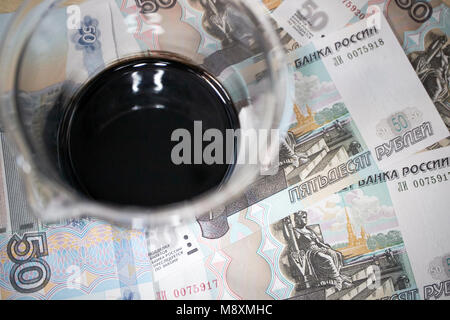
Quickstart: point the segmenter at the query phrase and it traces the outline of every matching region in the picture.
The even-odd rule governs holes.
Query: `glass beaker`
[[[40,219],[48,221],[90,216],[136,227],[176,224],[207,212],[230,201],[243,192],[261,173],[261,165],[238,160],[231,176],[219,189],[210,191],[191,200],[156,208],[117,205],[95,201],[75,190],[66,180],[60,169],[57,153],[58,128],[65,108],[72,97],[87,83],[106,68],[118,62],[137,57],[165,56],[197,66],[214,76],[228,92],[238,112],[240,129],[251,130],[265,133],[268,143],[259,145],[255,140],[237,146],[237,159],[244,157],[257,145],[257,152],[264,157],[263,163],[276,163],[279,142],[270,138],[271,129],[281,129],[289,119],[291,111],[288,94],[290,79],[284,53],[276,33],[261,5],[252,0],[115,0],[54,1],[25,1],[9,25],[2,43],[0,65],[1,119],[8,136],[17,150],[17,162],[24,175],[25,187],[30,206]]]

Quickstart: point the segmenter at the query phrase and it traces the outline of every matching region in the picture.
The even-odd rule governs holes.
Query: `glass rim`
[[[247,164],[248,169],[241,172],[238,181],[233,180],[225,182],[219,190],[209,191],[188,201],[152,208],[118,205],[92,200],[77,193],[69,186],[45,175],[33,159],[31,152],[31,143],[24,133],[17,109],[16,101],[18,92],[17,83],[20,62],[28,42],[34,33],[35,28],[50,9],[65,0],[46,0],[27,12],[28,6],[32,4],[33,0],[26,0],[10,20],[0,45],[0,68],[3,72],[0,76],[0,92],[3,102],[0,108],[1,122],[8,140],[14,143],[18,153],[16,159],[26,186],[26,197],[34,214],[44,221],[50,221],[60,219],[79,218],[85,216],[84,211],[89,216],[121,224],[130,225],[138,228],[148,226],[169,225],[178,225],[186,219],[193,219],[231,202],[245,191],[259,177],[259,169],[251,168]],[[279,128],[284,115],[287,111],[285,107],[287,97],[288,79],[289,75],[284,53],[280,40],[274,29],[267,18],[267,12],[262,8],[262,4],[255,4],[248,0],[232,0],[245,5],[247,10],[246,15],[251,15],[253,23],[257,22],[263,28],[265,45],[264,54],[273,94],[271,105],[271,118],[266,121],[267,129]],[[38,200],[34,190],[30,190],[30,186],[37,180],[43,189],[51,195],[65,196],[67,200],[73,204],[76,210],[70,210],[63,205],[56,203],[47,204],[40,210],[36,209]],[[26,16],[25,22],[21,21],[21,16]]]

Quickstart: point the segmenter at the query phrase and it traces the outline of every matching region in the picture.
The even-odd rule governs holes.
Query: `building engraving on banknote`
[[[252,184],[240,198],[198,219],[204,237],[210,239],[220,238],[228,232],[229,228],[227,218],[257,203],[289,188],[293,188],[292,194],[296,201],[306,198],[351,175],[346,173],[338,175],[339,167],[350,163],[348,171],[354,173],[372,165],[367,152],[367,147],[340,94],[323,64],[319,63],[295,70],[295,98],[292,106],[295,118],[291,119],[291,125],[286,136],[281,143],[279,157],[279,170],[275,175],[262,177]],[[326,181],[320,189],[315,183],[323,176],[322,181]],[[311,52],[310,48],[306,48],[305,52]]]
[[[292,203],[309,197],[352,175],[371,166],[372,164],[367,148],[345,106],[340,100],[338,93],[330,105],[315,112],[306,104],[306,112],[302,112],[298,106],[294,105],[296,119],[280,147],[279,162],[279,171],[274,176],[266,176],[253,183],[243,196],[237,200],[225,206],[216,209],[207,215],[200,217],[198,221],[204,237],[210,239],[220,238],[228,232],[229,228],[227,218],[279,192],[289,189],[289,193]]]

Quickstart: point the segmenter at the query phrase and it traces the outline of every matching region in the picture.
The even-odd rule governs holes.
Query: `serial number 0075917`
[[[448,182],[449,180],[448,176],[444,173],[445,174],[438,174],[434,176],[417,179],[413,180],[413,184],[414,188],[421,188],[426,186],[433,185],[439,183]],[[450,175],[450,172],[447,174]]]
[[[218,282],[215,278],[215,280],[212,280],[212,284],[210,281],[192,285],[186,286],[179,289],[174,289],[173,293],[175,298],[188,296],[190,295],[212,290],[218,288]]]

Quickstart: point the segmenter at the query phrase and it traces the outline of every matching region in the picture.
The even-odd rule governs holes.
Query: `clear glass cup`
[[[17,151],[17,162],[23,174],[28,201],[35,214],[44,221],[51,221],[91,216],[134,227],[174,225],[208,212],[240,195],[261,173],[261,165],[237,164],[229,180],[217,190],[213,190],[189,201],[158,208],[127,207],[102,203],[89,199],[72,188],[64,179],[59,169],[57,153],[57,131],[61,115],[70,98],[88,81],[111,64],[138,56],[162,56],[199,66],[217,78],[229,93],[239,113],[241,129],[265,129],[268,135],[271,129],[287,130],[283,125],[289,121],[291,111],[288,93],[291,81],[282,47],[265,11],[257,1],[247,0],[115,0],[54,1],[25,1],[9,25],[1,46],[0,65],[1,121],[8,137]],[[270,141],[258,151],[268,159],[277,159],[279,141]],[[238,158],[248,152],[248,143],[238,146]]]

